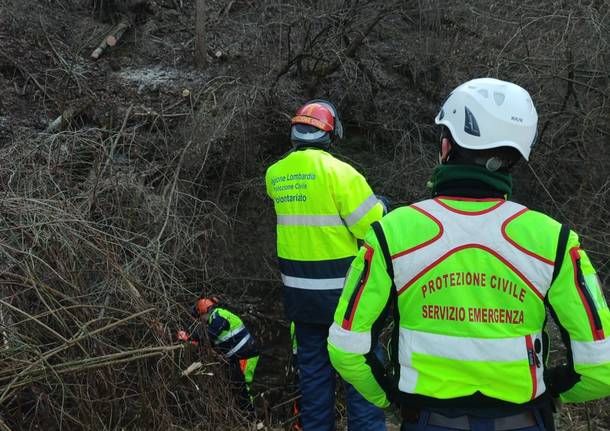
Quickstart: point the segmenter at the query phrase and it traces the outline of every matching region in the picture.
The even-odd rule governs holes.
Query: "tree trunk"
[[[195,64],[200,68],[205,68],[207,65],[207,53],[205,25],[205,0],[197,0],[196,7],[195,41]]]

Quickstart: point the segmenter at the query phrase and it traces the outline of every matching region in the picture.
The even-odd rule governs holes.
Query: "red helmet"
[[[204,314],[208,313],[209,309],[217,304],[217,302],[213,297],[212,299],[206,298],[199,298],[196,302],[193,308],[192,313],[194,317],[198,317]]]
[[[333,113],[329,107],[319,102],[315,102],[313,103],[308,103],[303,106],[296,112],[296,116],[292,118],[291,124],[304,124],[313,126],[326,132],[330,132],[334,130],[335,126],[335,119]]]
[[[291,140],[298,143],[327,145],[336,138],[343,138],[343,128],[335,107],[330,102],[320,99],[315,99],[305,103],[302,107],[297,110],[295,117],[292,118]]]

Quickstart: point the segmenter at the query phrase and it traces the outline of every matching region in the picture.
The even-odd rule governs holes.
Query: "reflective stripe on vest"
[[[220,332],[213,341],[215,347],[223,351],[233,351],[236,345],[243,345],[242,341],[250,337],[250,334],[240,318],[236,315],[228,310],[221,308],[216,308],[210,316],[210,323],[215,316],[219,316],[229,323],[229,328]]]
[[[491,211],[479,213],[463,214],[451,211],[434,200],[428,200],[412,205],[413,208],[427,215],[439,225],[440,233],[430,242],[416,249],[404,251],[393,256],[395,284],[400,294],[414,283],[419,275],[435,262],[447,256],[448,252],[473,247],[484,249],[497,256],[523,276],[523,280],[542,300],[550,287],[553,270],[553,264],[524,252],[507,239],[505,228],[507,223],[526,208],[510,201],[503,202]],[[485,231],[485,236],[476,234]],[[476,244],[472,241],[476,235]]]
[[[241,349],[251,337],[252,336],[248,333],[243,339],[230,350],[226,353],[225,357],[231,357]]]
[[[353,211],[345,218],[345,222],[339,215],[311,215],[303,214],[277,215],[277,225],[302,226],[352,226],[359,222],[379,201],[376,196],[373,194],[366,199]]]
[[[214,344],[219,344],[225,341],[226,341],[232,337],[236,336],[239,332],[244,331],[245,331],[245,327],[242,323],[241,325],[233,329],[224,332],[219,335],[214,342]]]
[[[316,290],[327,290],[342,289],[346,274],[353,259],[353,257],[316,261],[299,261],[279,258],[279,264],[283,283],[286,287],[299,289]]]
[[[346,277],[327,279],[317,279],[294,277],[282,274],[282,280],[285,287],[310,290],[329,290],[342,289]]]
[[[484,367],[496,363],[502,367],[507,363],[521,361],[529,365],[529,379],[532,384],[531,400],[546,391],[543,377],[542,352],[536,353],[533,349],[533,344],[542,337],[538,334],[509,338],[486,339],[451,336],[411,330],[400,327],[399,332],[399,361],[401,369],[399,383],[399,388],[402,392],[415,393],[420,372],[413,365],[413,355],[426,355],[451,361],[480,362],[480,366]],[[472,375],[469,382],[461,382],[466,385],[477,383],[478,376]],[[450,376],[442,376],[441,379],[450,378]]]
[[[277,225],[303,226],[344,226],[343,220],[337,215],[277,215]]]
[[[412,248],[395,253],[392,257],[395,284],[398,294],[399,310],[409,310],[400,316],[399,363],[401,368],[399,386],[401,391],[440,398],[467,396],[477,391],[491,397],[521,404],[544,393],[541,331],[544,321],[544,298],[550,286],[554,267],[552,262],[519,246],[506,233],[507,224],[528,210],[524,206],[501,200],[484,210],[469,212],[451,208],[438,198],[417,203],[410,206],[436,223],[439,231],[436,236]],[[460,293],[456,289],[469,289]]]

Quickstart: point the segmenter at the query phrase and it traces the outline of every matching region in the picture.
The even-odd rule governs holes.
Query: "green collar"
[[[512,177],[510,173],[492,172],[483,167],[471,165],[449,165],[445,164],[436,166],[429,184],[433,196],[459,194],[462,189],[465,195],[473,194],[476,195],[485,195],[485,193],[496,194],[501,194],[507,199],[512,195]],[[486,197],[484,196],[473,196],[476,197]]]

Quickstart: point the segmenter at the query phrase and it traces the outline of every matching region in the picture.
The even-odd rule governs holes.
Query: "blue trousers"
[[[430,411],[420,411],[420,415],[418,423],[409,423],[405,421],[402,424],[401,431],[455,431],[455,428],[449,428],[436,426],[428,424],[428,419],[430,415]],[[492,419],[470,417],[470,431],[495,431],[494,420]],[[534,414],[536,421],[536,426],[515,429],[514,431],[546,431],[541,416],[537,411]]]
[[[305,324],[296,322],[295,327],[297,342],[297,351],[299,374],[299,383],[302,396],[300,404],[301,411],[300,416],[304,431],[335,431],[335,390],[337,378],[336,373],[330,361],[327,349],[328,326]],[[348,431],[386,431],[384,412],[364,399],[351,385],[345,383],[346,391],[348,426]]]

